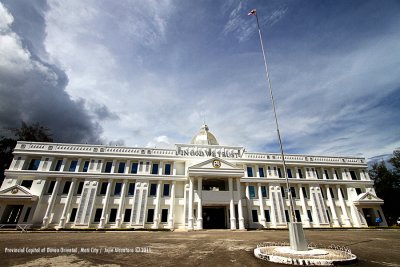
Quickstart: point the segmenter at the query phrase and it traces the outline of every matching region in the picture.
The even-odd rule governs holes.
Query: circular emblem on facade
[[[216,159],[217,160],[213,160],[212,165],[214,168],[220,168],[221,167],[221,163],[220,160]]]
[[[11,190],[11,193],[14,194],[18,193],[18,188],[15,188]]]

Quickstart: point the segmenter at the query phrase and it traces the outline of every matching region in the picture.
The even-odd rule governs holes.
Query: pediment
[[[215,157],[202,162],[189,167],[188,170],[190,176],[217,176],[242,177],[244,176],[244,172],[243,168],[240,168],[233,164],[223,159]]]
[[[368,192],[358,195],[357,198],[352,202],[357,205],[366,204],[383,204],[384,202],[384,201],[375,195],[369,192]]]
[[[0,192],[0,199],[16,199],[33,200],[33,201],[37,199],[37,196],[32,194],[28,189],[19,185],[14,185],[1,191]]]

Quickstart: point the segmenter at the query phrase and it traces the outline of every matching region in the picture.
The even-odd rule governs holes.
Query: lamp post
[[[301,222],[297,222],[295,214],[293,199],[288,177],[286,164],[282,142],[279,127],[274,98],[268,68],[264,46],[263,44],[261,31],[257,14],[256,9],[253,9],[247,14],[255,16],[257,24],[259,36],[263,57],[267,82],[270,96],[272,104],[276,127],[278,140],[279,142],[284,174],[289,202],[289,207],[290,211],[289,214],[289,218],[290,222],[288,222],[289,233],[290,243],[291,248],[295,250],[300,251],[308,250],[308,246],[305,239],[303,228]]]

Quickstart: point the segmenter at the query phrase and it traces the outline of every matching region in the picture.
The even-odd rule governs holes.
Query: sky
[[[223,1],[125,0],[117,1],[95,0],[46,1],[0,0],[0,135],[7,135],[10,128],[18,127],[22,121],[41,124],[50,129],[55,141],[62,142],[165,148],[173,148],[175,143],[189,143],[205,121],[221,145],[244,146],[248,152],[279,152],[275,127],[255,17],[246,14],[256,7],[261,26],[285,153],[342,156],[361,156],[370,158],[391,153],[400,146],[400,1],[337,0],[333,1],[307,0]]]

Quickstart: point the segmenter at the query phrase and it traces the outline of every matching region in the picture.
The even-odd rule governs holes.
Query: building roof
[[[198,134],[197,134],[192,138],[191,143],[191,144],[204,145],[219,145],[218,141],[217,140],[214,135],[210,132],[208,127],[205,123],[201,128]]]

